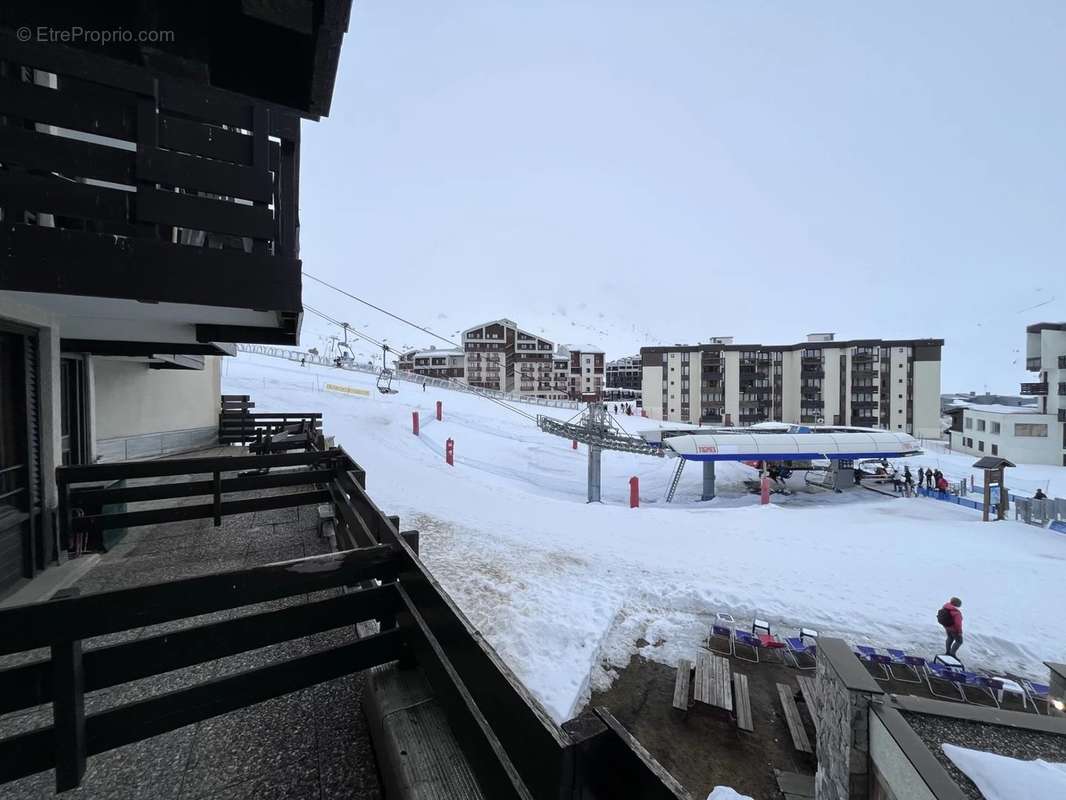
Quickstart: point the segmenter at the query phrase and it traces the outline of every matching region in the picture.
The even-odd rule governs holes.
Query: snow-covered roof
[[[464,350],[457,348],[451,348],[447,349],[433,349],[407,352],[402,355],[403,359],[410,359],[428,357],[457,356],[461,356],[465,354]]]
[[[591,344],[562,344],[558,346],[560,351],[572,352],[576,351],[584,353],[597,353],[602,354],[606,352],[603,349]]]
[[[1043,412],[1036,406],[1017,406],[993,404],[955,403],[955,407],[961,407],[969,411],[976,412],[996,414],[1018,414],[1041,415]]]

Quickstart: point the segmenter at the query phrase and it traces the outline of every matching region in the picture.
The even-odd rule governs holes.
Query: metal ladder
[[[679,484],[684,467],[687,462],[687,459],[681,458],[673,478],[671,485],[667,494],[665,502],[670,503],[674,496],[677,488]]]

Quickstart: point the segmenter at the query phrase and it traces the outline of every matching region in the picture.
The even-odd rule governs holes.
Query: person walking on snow
[[[962,627],[963,617],[960,610],[962,601],[957,597],[953,597],[937,612],[937,620],[945,628],[946,636],[945,654],[954,657],[963,643]]]
[[[891,471],[891,477],[894,487],[895,493],[900,494],[902,491],[901,477],[898,468],[893,467]]]
[[[917,486],[920,488],[924,486],[925,482],[925,473],[922,467],[919,467],[917,475]]]
[[[934,471],[930,469],[926,469],[926,485],[929,490],[934,489]]]
[[[904,494],[909,497],[914,495],[914,482],[913,477],[908,464],[904,469],[903,481],[904,483]]]

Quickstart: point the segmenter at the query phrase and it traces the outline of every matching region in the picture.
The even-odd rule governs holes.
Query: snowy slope
[[[300,366],[243,353],[225,362],[224,392],[252,394],[259,411],[324,411],[324,426],[367,471],[367,487],[381,507],[422,532],[422,553],[429,567],[502,656],[557,720],[570,717],[587,697],[590,683],[610,680],[612,667],[624,665],[642,637],[643,655],[672,665],[704,638],[715,610],[729,610],[740,620],[758,612],[787,632],[802,624],[850,639],[932,652],[943,645],[934,612],[952,593],[964,599],[967,661],[1044,676],[1043,660],[1066,660],[1066,644],[1046,635],[1041,621],[1066,603],[1066,583],[1060,579],[1066,556],[1066,537],[1012,522],[983,525],[972,511],[925,499],[891,500],[863,490],[838,495],[801,493],[765,508],[739,490],[739,482],[754,474],[743,465],[722,465],[718,471],[723,498],[699,504],[700,471],[690,467],[671,507],[661,502],[677,461],[614,453],[604,453],[604,505],[585,505],[586,454],[505,409],[471,395],[399,384],[399,395],[380,396],[370,375]],[[326,380],[371,389],[370,398],[342,396],[320,390]],[[625,506],[630,475],[640,475],[643,507],[633,511]],[[449,436],[456,441],[456,467],[443,463],[443,444]],[[422,411],[422,437],[410,434],[411,410]],[[437,399],[444,400],[445,421],[430,420]],[[621,418],[633,430],[649,421]],[[537,408],[567,418],[573,412]]]

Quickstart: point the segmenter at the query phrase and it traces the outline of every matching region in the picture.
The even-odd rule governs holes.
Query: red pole
[[[446,447],[445,456],[447,464],[454,466],[454,441],[451,437],[446,440]]]
[[[639,480],[637,476],[632,476],[629,481],[630,491],[630,508],[639,508]]]
[[[436,419],[441,422],[442,419],[442,401],[438,400],[436,403]]]
[[[572,449],[576,450],[578,446],[578,444],[577,440],[572,440]]]
[[[412,411],[412,431],[414,435],[419,436],[419,413],[416,411]]]
[[[769,478],[764,475],[761,480],[761,504],[764,505],[769,504]]]

